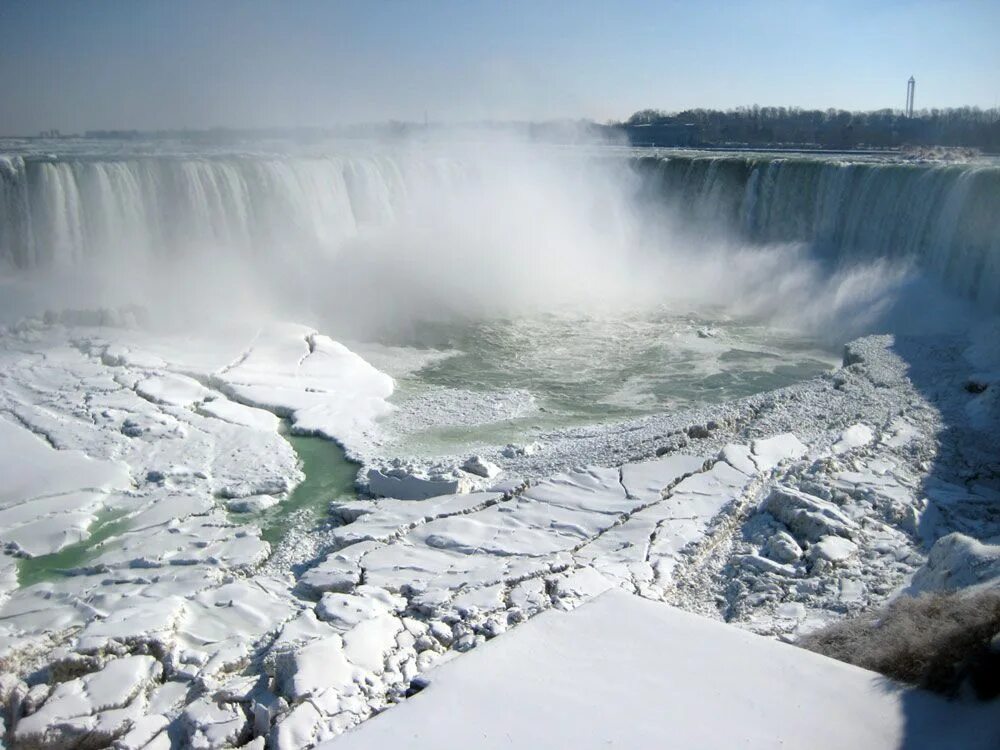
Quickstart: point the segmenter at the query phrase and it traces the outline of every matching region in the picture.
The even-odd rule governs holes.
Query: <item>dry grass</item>
[[[971,595],[934,593],[913,597],[901,597],[883,609],[832,625],[802,638],[798,645],[833,658],[885,674],[890,677],[954,697],[967,683],[982,700],[1000,696],[1000,592],[987,591]]]

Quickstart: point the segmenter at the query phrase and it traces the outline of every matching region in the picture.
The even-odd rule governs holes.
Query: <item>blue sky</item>
[[[861,109],[903,106],[906,78],[917,77],[917,107],[976,105],[989,108],[1000,102],[1000,3],[996,0],[887,0],[698,2],[611,0],[473,2],[398,0],[280,2],[207,0],[0,0],[0,134],[30,134],[50,126],[62,129],[321,125],[390,119],[431,120],[623,118],[639,108],[729,107],[752,104]]]

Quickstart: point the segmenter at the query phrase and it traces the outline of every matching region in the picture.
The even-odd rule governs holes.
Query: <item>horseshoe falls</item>
[[[677,218],[707,230],[723,227],[754,243],[807,242],[816,254],[841,264],[882,259],[912,261],[962,295],[989,309],[997,309],[1000,299],[1000,164],[988,161],[980,164],[900,163],[896,161],[832,159],[749,155],[644,157],[637,159],[641,171]]]
[[[389,221],[405,187],[392,159],[359,159],[153,158],[114,160],[92,158],[75,160],[10,157],[0,161],[0,223],[0,256],[14,267],[67,267],[112,258],[174,256],[198,250],[202,252],[237,251],[249,257],[262,252],[279,252],[304,245],[328,248],[368,223]]]
[[[391,226],[402,213],[422,210],[434,190],[444,197],[479,179],[481,164],[463,164],[461,159],[399,157],[389,153],[358,156],[204,156],[8,155],[0,158],[0,263],[11,269],[62,269],[218,254],[250,264],[262,258],[292,260],[314,254],[330,256],[367,230]],[[587,156],[620,161],[637,179],[619,181],[614,199],[641,211],[644,219],[670,220],[672,230],[689,238],[724,237],[757,246],[779,243],[805,243],[811,256],[839,266],[876,261],[908,262],[986,310],[1000,307],[1000,165],[985,159],[974,163],[908,163],[890,159],[744,154],[664,153],[649,155]],[[566,180],[552,189],[570,191],[579,187]],[[499,214],[512,209],[500,202],[491,209]]]

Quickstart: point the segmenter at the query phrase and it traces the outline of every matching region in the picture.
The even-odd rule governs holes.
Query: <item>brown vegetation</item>
[[[834,624],[800,639],[798,645],[833,658],[884,674],[892,678],[930,689],[954,697],[968,684],[982,700],[1000,696],[1000,591],[986,591],[974,594],[948,593],[925,594],[918,597],[900,597],[883,609]]]

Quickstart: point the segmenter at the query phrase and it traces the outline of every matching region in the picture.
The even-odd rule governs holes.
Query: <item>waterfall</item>
[[[85,264],[141,263],[147,259],[197,253],[228,254],[240,260],[258,255],[285,260],[307,252],[335,253],[343,241],[371,228],[390,225],[419,198],[454,195],[434,188],[476,183],[466,164],[441,158],[396,159],[388,153],[354,157],[256,156],[0,156],[0,268],[70,268]],[[644,204],[688,231],[723,234],[746,243],[807,243],[817,255],[840,265],[883,259],[913,262],[963,295],[990,309],[1000,309],[1000,167],[990,164],[941,164],[742,154],[708,155],[687,153],[664,156],[632,156],[629,161],[642,180]]]
[[[647,190],[678,223],[704,231],[723,233],[751,243],[798,242],[810,244],[816,253],[840,265],[883,259],[912,261],[965,297],[993,310],[1000,308],[1000,167],[990,164],[918,164],[878,161],[837,161],[819,158],[736,155],[645,157],[636,160]]]
[[[176,158],[154,157],[113,160],[84,159],[64,160],[0,157],[0,262],[16,268],[64,267],[104,260],[130,260],[195,252],[268,253],[293,253],[309,247],[330,252],[342,239],[353,236],[366,227],[390,222],[406,201],[407,178],[389,158]],[[437,178],[447,179],[447,163],[428,166]]]

